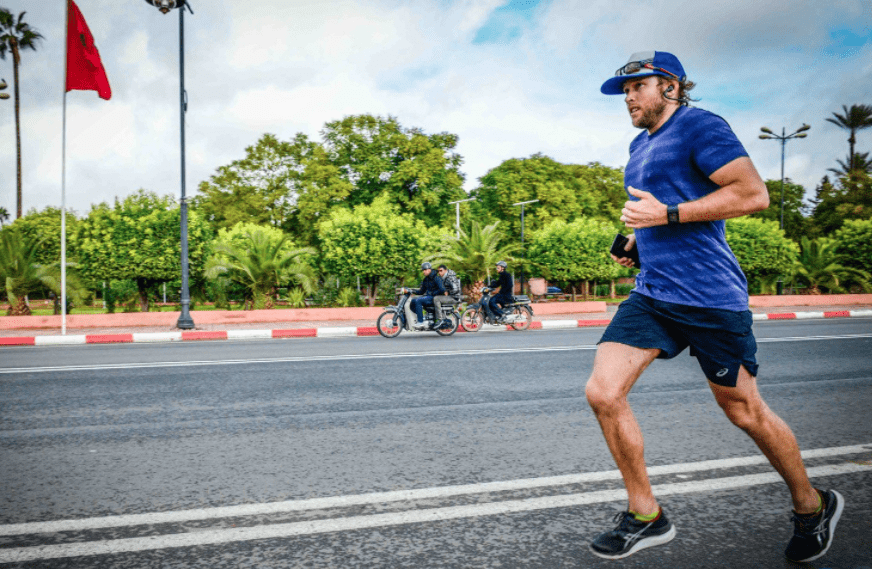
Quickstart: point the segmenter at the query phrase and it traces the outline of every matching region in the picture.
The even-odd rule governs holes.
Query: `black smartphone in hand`
[[[622,234],[618,233],[615,238],[611,246],[610,251],[611,254],[619,258],[629,258],[634,262],[635,268],[641,269],[641,265],[639,257],[638,249],[635,243],[629,252],[624,249],[629,240]]]

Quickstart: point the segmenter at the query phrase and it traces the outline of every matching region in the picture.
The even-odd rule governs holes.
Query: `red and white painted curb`
[[[375,326],[370,327],[332,327],[297,329],[198,331],[188,331],[153,333],[134,333],[14,337],[0,337],[0,346],[33,345],[70,345],[126,343],[158,343],[188,341],[266,339],[316,337],[320,338],[377,336],[378,332]],[[775,313],[753,315],[754,321],[771,320],[788,320],[857,317],[872,317],[872,310],[851,310],[847,311]],[[611,319],[597,319],[595,320],[553,320],[535,321],[531,323],[530,330],[566,329],[588,327],[604,327],[610,323]],[[481,331],[488,332],[511,330],[511,326],[493,326],[485,325]],[[465,332],[461,327],[457,332]]]

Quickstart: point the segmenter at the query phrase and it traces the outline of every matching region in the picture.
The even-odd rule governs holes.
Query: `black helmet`
[[[423,270],[432,269],[432,267],[431,263],[427,262],[423,262],[421,266],[421,268],[422,272]]]
[[[498,266],[500,266],[504,268],[504,269],[507,268],[507,263],[504,261],[500,261],[495,264]]]

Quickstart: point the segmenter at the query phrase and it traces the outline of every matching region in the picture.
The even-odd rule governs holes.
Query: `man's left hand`
[[[633,196],[640,199],[637,201],[628,200],[625,204],[620,219],[628,228],[644,228],[668,224],[667,211],[667,206],[655,198],[651,193],[628,186],[628,193]]]

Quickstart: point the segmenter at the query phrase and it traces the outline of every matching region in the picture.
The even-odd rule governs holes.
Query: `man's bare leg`
[[[627,396],[641,374],[659,353],[660,349],[642,349],[611,342],[604,342],[598,346],[592,374],[586,386],[586,396],[599,422],[609,448],[622,475],[629,497],[629,510],[644,515],[652,514],[658,510],[659,506],[651,488],[644,459],[644,442],[640,427],[627,401]]]
[[[746,432],[754,441],[786,483],[792,495],[794,510],[798,513],[807,513],[814,512],[820,504],[818,495],[809,481],[796,439],[788,425],[770,409],[759,394],[756,380],[745,368],[741,366],[736,388],[720,386],[709,382],[710,387],[717,401],[731,422]]]

